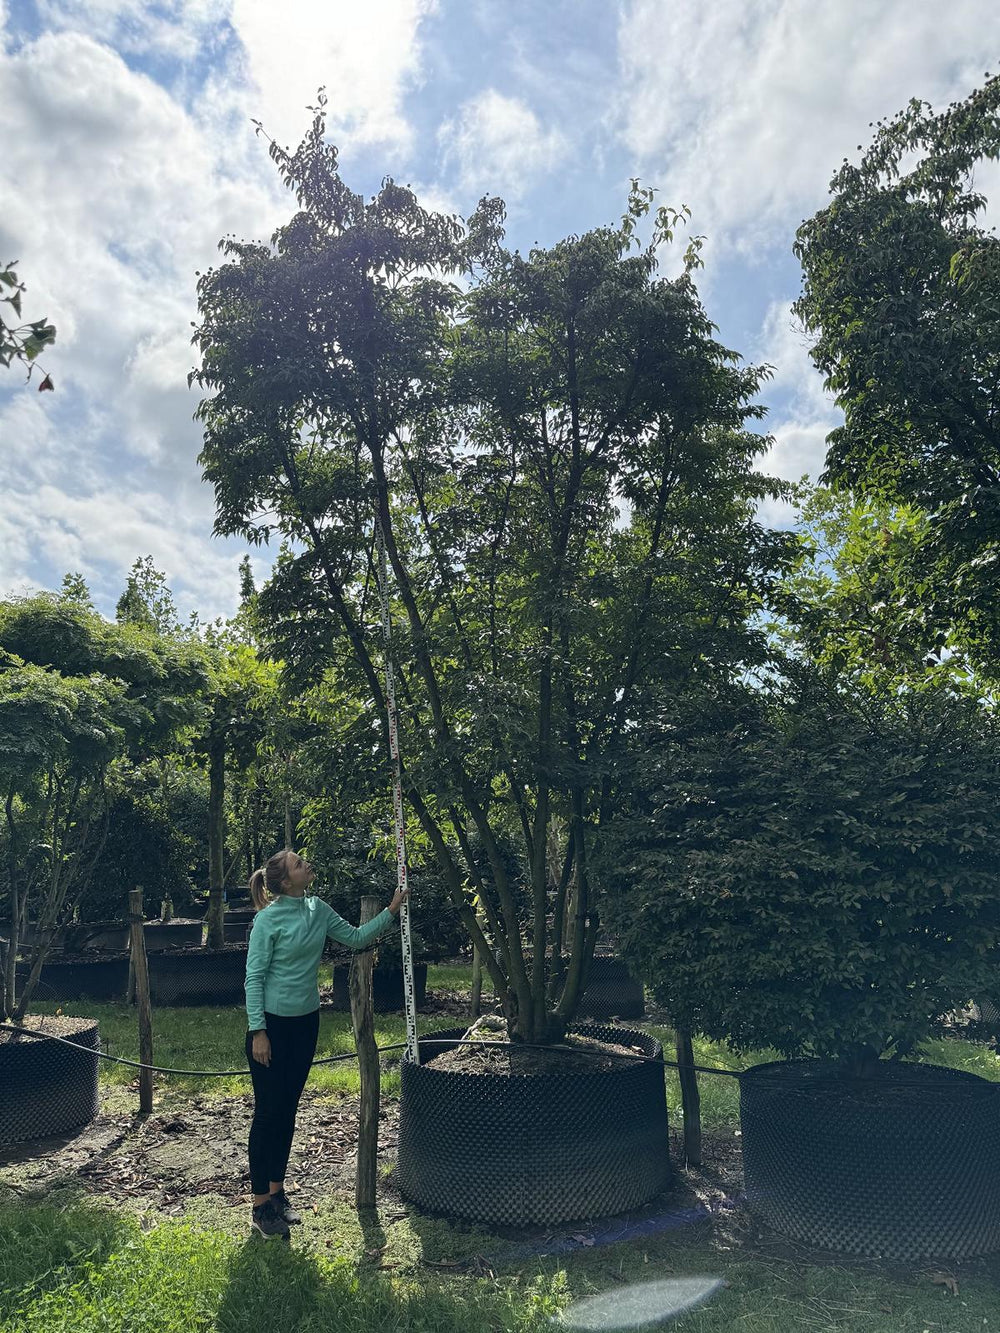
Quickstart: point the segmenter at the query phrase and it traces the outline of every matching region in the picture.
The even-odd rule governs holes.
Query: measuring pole
[[[378,549],[378,580],[381,606],[386,684],[386,699],[391,757],[393,762],[393,797],[398,887],[403,892],[408,886],[404,822],[403,818],[401,768],[396,705],[391,653],[391,628],[389,605],[386,549],[380,516],[376,513],[376,537]],[[405,900],[399,912],[407,1045],[406,1056],[414,1064],[419,1065],[419,1049],[417,1041],[415,991],[414,986],[409,901]]]

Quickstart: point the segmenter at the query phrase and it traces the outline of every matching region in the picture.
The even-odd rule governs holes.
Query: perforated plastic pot
[[[966,1258],[1000,1249],[1000,1086],[966,1072],[913,1063],[884,1063],[877,1079],[846,1081],[833,1066],[821,1061],[797,1060],[756,1066],[741,1077],[741,1124],[746,1196],[753,1213],[782,1233],[826,1249],[908,1263],[927,1258]]]
[[[246,946],[230,945],[217,950],[167,951],[149,954],[150,993],[153,1004],[182,1006],[242,1004],[245,997]]]
[[[608,1070],[587,1069],[519,1075],[479,1074],[435,1067],[434,1058],[449,1048],[442,1039],[463,1037],[464,1027],[435,1033],[420,1039],[421,1065],[402,1061],[397,1180],[403,1197],[429,1210],[496,1225],[546,1225],[613,1215],[646,1203],[663,1189],[670,1175],[662,1047],[653,1037],[637,1031],[586,1025],[573,1030],[601,1039],[626,1041],[654,1059]]]
[[[595,1018],[641,1018],[645,1011],[643,984],[633,977],[622,959],[613,955],[595,955],[592,961],[586,988],[578,1004],[577,1013],[580,1017]]]
[[[70,1132],[90,1122],[98,1112],[97,1057],[50,1040],[15,1036],[3,1030],[0,1034],[0,1148],[29,1140]],[[94,1019],[45,1018],[45,1029],[95,1051],[99,1049],[98,1024]]]

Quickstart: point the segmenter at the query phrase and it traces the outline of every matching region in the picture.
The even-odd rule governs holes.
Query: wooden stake
[[[359,1117],[356,1188],[356,1205],[358,1209],[375,1209],[376,1203],[378,1128],[380,1101],[380,1065],[375,1036],[372,979],[374,956],[371,949],[355,955],[350,964],[349,987],[352,1022],[359,1061],[361,1102]],[[380,913],[380,898],[366,894],[361,900],[360,923],[364,924]]]
[[[130,953],[135,985],[135,996],[138,1014],[139,1042],[139,1060],[145,1067],[153,1064],[153,1038],[148,965],[144,934],[143,896],[141,886],[130,891]],[[153,1111],[153,1076],[151,1068],[142,1068],[139,1077],[140,1101],[140,1113],[147,1114]]]
[[[676,1034],[676,1052],[682,1099],[685,1160],[688,1165],[701,1166],[701,1141],[700,1095],[694,1063],[691,1033],[679,1029]]]

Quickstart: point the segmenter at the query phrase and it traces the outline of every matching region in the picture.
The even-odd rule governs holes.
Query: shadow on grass
[[[56,1202],[41,1202],[6,1191],[0,1198],[0,1328],[45,1329],[47,1333],[121,1333],[142,1327],[178,1333],[209,1326],[220,1333],[240,1333],[255,1328],[372,1333],[393,1329],[429,1333],[541,1333],[564,1302],[560,1280],[540,1277],[509,1286],[475,1277],[430,1273],[400,1275],[380,1267],[384,1231],[377,1215],[362,1220],[362,1234],[377,1260],[354,1260],[256,1238],[240,1243],[217,1231],[170,1220],[146,1232],[137,1221],[65,1190]]]
[[[83,1199],[76,1190],[67,1189],[60,1192],[60,1202],[18,1196],[6,1190],[0,1195],[0,1326],[7,1327],[10,1320],[28,1305],[64,1284],[67,1273],[88,1264],[101,1265],[113,1251],[126,1244],[131,1229],[126,1220],[108,1209]]]
[[[563,1303],[560,1283],[537,1279],[525,1288],[506,1289],[484,1279],[449,1280],[433,1274],[418,1282],[393,1282],[391,1275],[368,1265],[357,1267],[347,1258],[327,1259],[276,1241],[249,1240],[233,1255],[228,1272],[228,1283],[217,1311],[215,1326],[220,1333],[242,1333],[249,1328],[336,1329],[338,1333],[378,1333],[389,1329],[424,1330],[435,1333],[542,1333]],[[365,1234],[373,1239],[382,1231],[377,1223]]]

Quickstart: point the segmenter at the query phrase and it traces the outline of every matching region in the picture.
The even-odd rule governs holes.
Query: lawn
[[[669,1325],[683,1333],[955,1333],[1000,1329],[1000,1301],[995,1266],[986,1260],[949,1269],[889,1270],[872,1263],[834,1261],[757,1232],[737,1209],[692,1219],[673,1197],[643,1225],[646,1232],[615,1242],[597,1228],[584,1226],[520,1236],[427,1217],[403,1204],[383,1168],[379,1216],[360,1223],[352,1205],[348,1158],[339,1186],[315,1197],[291,1248],[246,1241],[246,1208],[239,1193],[227,1199],[210,1191],[183,1196],[169,1209],[153,1207],[140,1185],[118,1192],[74,1167],[44,1181],[19,1177],[17,1166],[0,1166],[0,1329],[5,1333],[163,1333],[270,1328],[299,1333],[477,1333],[481,1330],[541,1330],[575,1298],[692,1273],[720,1276],[727,1285],[718,1296]],[[162,1009],[154,1015],[157,1063],[202,1069],[241,1068],[244,1015],[237,1009]],[[157,1077],[155,1117],[233,1107],[245,1124],[247,1080]],[[706,1173],[678,1171],[678,1190],[706,1199],[713,1144],[733,1144],[738,1119],[736,1079],[700,1076],[706,1138]],[[348,1062],[314,1070],[307,1115],[353,1123],[357,1068]],[[101,1073],[105,1118],[128,1140],[145,1132],[135,1113],[134,1071],[105,1064]],[[120,1004],[62,1006],[62,1010],[98,1016],[106,1045],[114,1054],[135,1056],[135,1012]],[[929,1045],[925,1057],[1000,1080],[1000,1062],[991,1049],[971,1043],[946,1040]],[[320,1054],[346,1053],[353,1046],[347,1014],[323,1013]],[[716,1043],[698,1041],[698,1062],[734,1070],[763,1056],[740,1057]],[[385,1136],[391,1132],[398,1081],[398,1051],[384,1057]],[[471,968],[432,967],[428,987],[462,991],[469,985]],[[402,1017],[377,1017],[380,1046],[404,1040]],[[454,1015],[421,1015],[421,1031],[456,1025]],[[673,1128],[679,1128],[679,1093],[671,1074],[668,1089]],[[670,1031],[650,1026],[667,1043]]]

